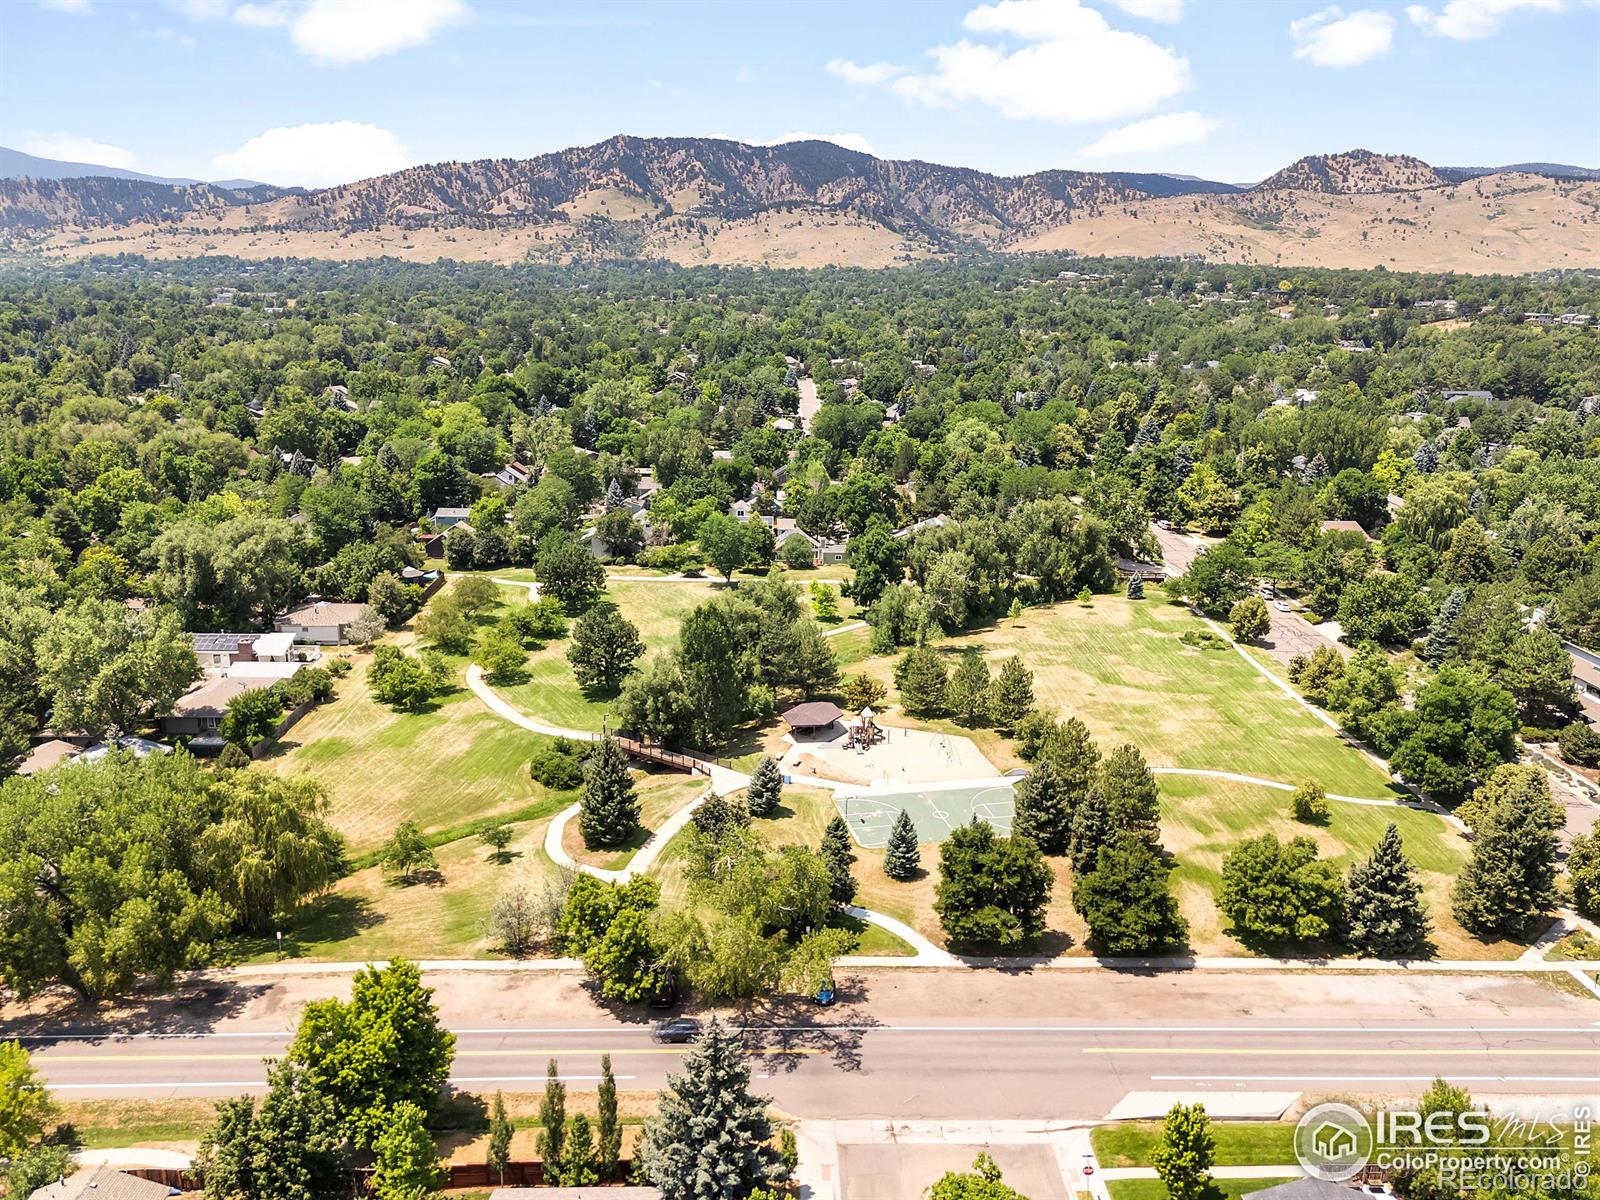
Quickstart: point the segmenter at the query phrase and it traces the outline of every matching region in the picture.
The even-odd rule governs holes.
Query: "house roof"
[[[337,625],[346,625],[358,619],[365,605],[341,602],[313,601],[279,615],[278,621],[306,627]]]
[[[51,739],[35,745],[17,768],[17,774],[24,776],[29,776],[49,769],[75,756],[82,748],[74,744],[60,739]]]
[[[433,517],[452,517],[464,519],[470,514],[470,509],[466,507],[448,506],[440,506],[434,510]]]
[[[784,721],[793,728],[818,728],[827,726],[840,719],[843,714],[841,709],[835,704],[825,701],[810,701],[795,706],[782,714]]]
[[[202,683],[177,698],[169,716],[181,718],[215,716],[219,717],[226,713],[229,702],[240,695],[272,686],[277,680],[270,678],[227,676]]]
[[[293,634],[286,632],[275,632],[256,636],[253,647],[255,654],[259,657],[268,658],[288,654],[293,648]]]
[[[1325,532],[1353,532],[1361,534],[1365,538],[1371,540],[1370,536],[1364,528],[1358,522],[1351,520],[1324,520],[1319,527]]]
[[[191,635],[196,653],[235,653],[240,646],[254,642],[264,635],[253,633],[198,632]]]
[[[64,1180],[36,1190],[31,1194],[37,1200],[86,1200],[92,1196],[95,1200],[164,1200],[173,1193],[168,1186],[121,1172],[107,1166],[100,1165],[82,1168]]]
[[[1243,1200],[1352,1200],[1357,1193],[1345,1185],[1309,1176],[1271,1187],[1243,1194]]]

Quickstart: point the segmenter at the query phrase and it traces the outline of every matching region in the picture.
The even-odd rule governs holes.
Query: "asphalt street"
[[[1426,1022],[1301,1024],[1286,1016],[1201,1024],[1152,1019],[1065,1023],[1046,1020],[833,1021],[821,1015],[814,1022],[744,1027],[757,1085],[787,1111],[801,1116],[843,1118],[1051,1119],[1103,1117],[1127,1092],[1296,1091],[1416,1092],[1439,1074],[1481,1093],[1590,1093],[1600,1082],[1600,1022],[1526,1025],[1485,1020],[1464,1025]],[[62,1097],[134,1097],[211,1096],[261,1090],[267,1058],[283,1052],[288,1032],[219,1031],[195,1034],[36,1034],[26,1041],[53,1092]],[[467,1090],[533,1091],[542,1086],[548,1058],[575,1089],[591,1088],[607,1052],[623,1090],[655,1090],[680,1065],[686,1047],[656,1044],[647,1025],[590,1019],[572,1025],[459,1027],[452,1083]]]

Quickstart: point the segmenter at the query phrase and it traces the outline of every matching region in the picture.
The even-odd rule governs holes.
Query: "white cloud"
[[[1070,123],[1116,120],[1140,115],[1190,86],[1189,61],[1171,47],[1164,47],[1144,35],[1112,28],[1104,16],[1074,0],[1000,0],[971,9],[964,18],[964,27],[982,40],[967,39],[935,46],[926,53],[934,61],[932,70],[902,73],[884,62],[861,67],[847,59],[828,64],[834,73],[863,82],[884,82],[905,99],[937,108],[979,102],[1011,118]]]
[[[827,133],[816,133],[800,130],[786,132],[771,141],[754,143],[760,145],[776,146],[794,142],[813,140],[828,142],[844,148],[875,156],[876,152],[864,134],[853,132]]]
[[[1346,14],[1335,5],[1290,23],[1289,32],[1295,43],[1294,57],[1308,59],[1317,66],[1341,68],[1357,66],[1388,53],[1393,40],[1394,20],[1389,14],[1375,10],[1361,10]]]
[[[464,0],[313,0],[292,19],[291,38],[296,48],[317,63],[338,65],[363,62],[426,43],[445,28],[468,19],[471,12]]]
[[[193,21],[207,21],[223,19],[229,14],[229,0],[167,0],[168,7]]]
[[[90,0],[40,0],[41,6],[48,10],[75,15],[87,15],[91,10]]]
[[[1220,123],[1193,110],[1159,115],[1109,131],[1083,150],[1083,154],[1092,158],[1107,158],[1156,153],[1177,147],[1204,142]]]
[[[1405,11],[1411,20],[1431,34],[1459,40],[1474,40],[1488,37],[1498,32],[1506,15],[1520,9],[1528,9],[1546,12],[1560,12],[1564,6],[1562,0],[1449,0],[1438,12],[1419,4],[1409,5]]]
[[[49,133],[25,137],[20,146],[25,153],[47,158],[132,170],[136,165],[135,155],[130,151],[114,145],[67,133]]]
[[[845,58],[834,58],[827,63],[826,68],[829,72],[851,83],[862,85],[880,84],[906,73],[906,67],[882,61],[868,64],[858,64],[853,60]]]
[[[213,161],[221,174],[283,185],[326,186],[371,177],[406,167],[414,162],[407,148],[391,130],[351,120],[272,128],[233,151],[219,155]]]
[[[1185,0],[1109,0],[1114,6],[1132,16],[1148,20],[1170,23],[1180,21]]]
[[[235,8],[232,15],[235,22],[248,27],[261,29],[281,27],[287,24],[292,17],[287,5],[281,2],[261,4],[255,3],[244,3]]]

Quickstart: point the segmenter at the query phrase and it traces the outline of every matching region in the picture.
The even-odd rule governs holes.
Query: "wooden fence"
[[[536,1161],[518,1161],[508,1164],[504,1177],[484,1164],[451,1164],[444,1168],[443,1187],[454,1188],[513,1186],[543,1186],[544,1180],[542,1164]],[[166,1168],[128,1168],[123,1173],[185,1191],[199,1191],[204,1184],[198,1171]],[[347,1174],[350,1196],[355,1197],[367,1195],[371,1189],[371,1169],[351,1169]],[[625,1180],[632,1163],[624,1161],[619,1164],[619,1175]]]
[[[624,736],[618,736],[616,740],[621,749],[631,757],[688,772],[709,775],[711,760],[652,743],[648,743]]]

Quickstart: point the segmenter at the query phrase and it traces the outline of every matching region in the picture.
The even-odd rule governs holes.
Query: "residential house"
[[[1482,389],[1449,389],[1441,392],[1442,399],[1447,402],[1463,400],[1473,400],[1487,403],[1497,403],[1496,397],[1491,391]]]
[[[59,738],[51,738],[32,746],[29,753],[16,768],[16,773],[21,776],[28,777],[50,769],[77,756],[84,748],[76,744]]]
[[[1586,719],[1592,724],[1600,725],[1600,655],[1570,642],[1562,642],[1572,662],[1574,688]]]
[[[33,1200],[164,1200],[175,1193],[168,1185],[144,1179],[104,1165],[82,1166],[69,1176],[32,1192]]]
[[[1565,312],[1557,318],[1560,324],[1572,326],[1585,326],[1591,323],[1592,319],[1591,313]]]
[[[197,740],[202,748],[215,738],[215,748],[220,749],[221,740],[216,736],[221,719],[226,714],[229,702],[238,696],[272,687],[279,680],[268,678],[244,678],[222,677],[201,681],[177,699],[171,711],[161,721],[163,732],[167,737],[181,737]]]
[[[941,528],[947,523],[948,518],[941,514],[919,520],[908,526],[893,532],[892,536],[897,539],[903,539],[908,538],[926,529]]]
[[[531,477],[531,468],[519,462],[514,461],[506,464],[493,474],[493,478],[504,487],[515,487],[525,485]]]
[[[822,566],[845,563],[847,557],[847,541],[830,541],[824,540],[815,542],[814,560],[817,566]]]
[[[466,523],[470,514],[470,508],[455,506],[442,506],[435,509],[430,518],[435,530],[445,530],[456,525]]]
[[[191,634],[196,657],[203,669],[225,668],[237,661],[253,661],[255,657],[254,643],[263,635],[255,633],[243,633],[201,632]]]
[[[275,624],[276,631],[294,634],[295,641],[323,645],[342,645],[348,642],[348,627],[361,616],[366,606],[360,604],[315,600],[307,602],[277,617]]]
[[[109,742],[98,742],[88,747],[80,754],[68,760],[73,763],[92,764],[103,759],[114,750],[124,751],[140,759],[156,754],[172,754],[172,747],[146,738],[132,735],[124,735]]]
[[[1358,533],[1369,542],[1373,540],[1364,528],[1358,522],[1351,520],[1324,520],[1319,527],[1323,533],[1344,532],[1351,532]]]
[[[415,530],[414,535],[415,544],[420,548],[427,559],[443,559],[445,552],[445,535],[441,532]]]
[[[326,388],[326,393],[331,399],[335,406],[347,412],[354,412],[358,409],[356,402],[350,398],[348,387],[344,385],[336,384]]]
[[[1555,319],[1554,314],[1547,312],[1524,312],[1523,317],[1524,323],[1543,325],[1551,324]]]

